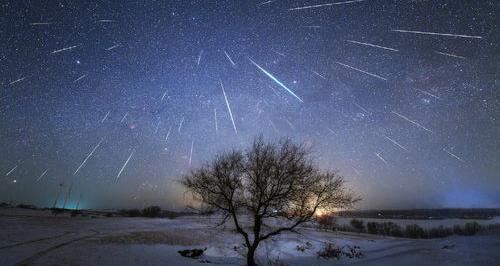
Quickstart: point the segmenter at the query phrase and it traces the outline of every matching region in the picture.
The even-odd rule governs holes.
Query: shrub
[[[407,225],[406,228],[405,232],[405,236],[411,238],[426,238],[427,236],[427,235],[424,229],[416,224],[412,224],[414,225]]]
[[[121,211],[125,216],[132,217],[137,217],[141,216],[141,211],[137,209],[128,209],[130,210],[125,209]]]
[[[338,247],[331,243],[326,243],[323,248],[317,252],[318,257],[321,258],[329,259],[332,258],[340,259],[341,255],[342,255],[342,251],[340,247]]]
[[[470,222],[465,224],[463,232],[464,235],[474,235],[481,229],[480,225],[476,222]]]
[[[378,227],[376,222],[368,222],[366,225],[368,233],[373,234],[377,234],[378,232]]]
[[[336,228],[336,222],[334,217],[333,216],[323,215],[325,216],[320,216],[316,218],[317,221],[319,225],[319,228],[325,230],[335,230]]]
[[[440,227],[430,229],[428,233],[428,237],[431,238],[439,238],[448,236],[452,234],[453,232],[451,229],[443,227],[444,226],[438,226]]]
[[[363,232],[365,227],[364,224],[363,220],[353,219],[350,222],[351,226],[358,232]]]
[[[142,210],[142,216],[147,217],[153,218],[155,217],[159,217],[161,212],[161,208],[157,206],[149,206],[151,207],[147,207]]]
[[[181,256],[191,258],[197,258],[204,254],[204,249],[187,249],[185,250],[179,250],[178,252]]]
[[[300,252],[304,252],[304,251],[309,249],[313,246],[312,245],[308,240],[304,245],[298,245],[296,246],[296,250]]]

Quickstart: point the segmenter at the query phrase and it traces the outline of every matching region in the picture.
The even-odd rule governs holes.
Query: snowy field
[[[215,228],[215,220],[205,217],[182,217],[173,219],[125,218],[95,218],[85,217],[71,218],[66,215],[52,217],[49,212],[12,209],[0,209],[0,265],[198,265],[207,265],[207,262],[219,265],[244,265],[245,262],[241,255],[241,238],[228,227]],[[335,265],[339,264],[370,265],[497,265],[500,260],[500,235],[455,236],[439,239],[421,240],[385,237],[365,234],[325,232],[309,228],[301,228],[298,234],[290,233],[278,236],[260,246],[258,252],[259,265],[268,265],[269,260],[287,265]],[[334,243],[341,246],[346,244],[360,246],[366,257],[359,259],[318,259],[316,253],[326,243]],[[176,251],[187,248],[206,248],[205,255],[199,259],[182,258]],[[312,244],[302,252],[297,250],[297,246],[304,246],[307,242]],[[445,220],[440,220],[446,225],[451,224]]]

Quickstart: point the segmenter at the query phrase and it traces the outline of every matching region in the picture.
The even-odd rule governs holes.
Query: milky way
[[[0,9],[0,200],[31,203],[43,206],[62,205],[87,208],[138,207],[154,204],[169,208],[183,208],[184,191],[177,181],[181,175],[211,159],[217,152],[246,146],[260,133],[272,141],[285,136],[310,147],[318,164],[324,169],[337,169],[363,198],[359,208],[383,208],[500,206],[500,95],[498,83],[499,37],[495,17],[499,10],[499,1],[332,1],[182,1],[2,1]]]

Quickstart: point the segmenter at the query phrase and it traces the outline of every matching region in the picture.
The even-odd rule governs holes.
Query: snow
[[[95,218],[83,217],[71,218],[66,215],[51,216],[49,212],[28,210],[0,209],[0,265],[14,265],[18,263],[24,263],[32,265],[204,265],[206,261],[219,265],[244,265],[242,238],[229,226],[215,228],[217,217],[187,216],[173,219],[125,218]],[[500,260],[500,235],[452,236],[447,238],[422,240],[386,237],[366,234],[331,232],[321,231],[314,228],[301,228],[298,233],[285,233],[262,243],[257,252],[257,259],[262,266],[270,260],[292,265],[322,265],[341,264],[366,265],[494,265]],[[332,260],[318,259],[316,254],[326,243],[333,243],[338,246],[349,245],[358,245],[366,256],[360,259],[348,259]],[[176,253],[179,249],[206,248],[203,258],[198,259],[185,258]],[[297,250],[297,246],[307,247],[303,252]]]

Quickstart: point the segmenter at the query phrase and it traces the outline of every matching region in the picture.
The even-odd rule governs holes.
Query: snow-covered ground
[[[215,227],[217,220],[206,217],[192,216],[173,219],[123,218],[71,218],[66,215],[52,217],[49,212],[11,209],[0,209],[0,265],[206,265],[207,261],[219,265],[244,265],[245,261],[240,254],[242,239],[229,227]],[[343,264],[368,265],[497,265],[500,260],[500,235],[454,236],[441,239],[420,240],[386,237],[362,234],[325,232],[310,228],[301,228],[299,234],[291,233],[283,234],[262,244],[258,251],[258,261],[265,266],[269,260],[287,265],[322,265]],[[366,257],[359,259],[318,259],[316,253],[326,243],[333,243],[340,246],[348,244],[360,246]],[[206,248],[205,255],[200,259],[191,259],[180,256],[176,251],[189,248]],[[297,250],[297,246],[306,246],[307,241],[311,244],[303,252]]]

